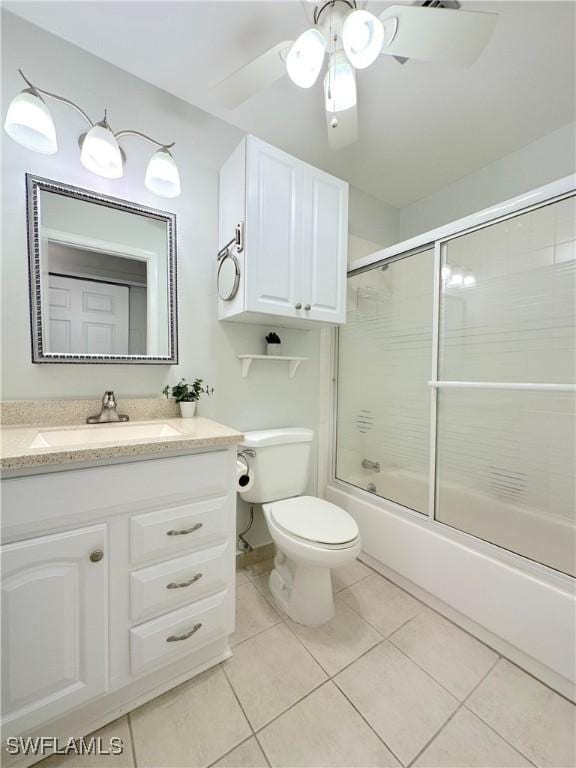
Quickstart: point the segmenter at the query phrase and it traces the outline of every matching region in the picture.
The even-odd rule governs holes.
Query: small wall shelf
[[[301,362],[308,360],[309,358],[305,357],[289,356],[282,356],[258,354],[243,354],[237,356],[242,364],[242,377],[246,378],[250,370],[253,360],[276,361],[287,361],[289,365],[288,375],[291,380],[293,378]]]

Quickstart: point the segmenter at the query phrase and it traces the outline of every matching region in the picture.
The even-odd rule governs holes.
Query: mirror
[[[143,363],[172,364],[177,362],[176,311],[176,248],[175,215],[44,179],[27,175],[32,351],[32,360],[36,363]]]

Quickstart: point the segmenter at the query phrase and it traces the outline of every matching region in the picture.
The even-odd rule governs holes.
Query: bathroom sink
[[[133,424],[102,424],[77,428],[55,428],[39,431],[30,446],[32,448],[66,447],[88,446],[95,444],[136,440],[143,440],[181,435],[179,431],[166,422],[157,422],[153,423]]]

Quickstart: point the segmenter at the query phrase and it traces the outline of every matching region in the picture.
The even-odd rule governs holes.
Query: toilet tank
[[[247,449],[255,452],[254,456],[248,455],[247,459],[254,476],[253,486],[247,491],[240,493],[241,498],[248,502],[257,503],[264,503],[301,495],[308,485],[312,442],[314,435],[312,430],[305,428],[281,428],[248,432],[239,450]]]

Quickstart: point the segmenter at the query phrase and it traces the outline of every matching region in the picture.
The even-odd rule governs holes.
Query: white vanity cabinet
[[[229,656],[229,636],[234,630],[235,553],[235,489],[236,445],[222,449],[53,472],[2,479],[2,674],[3,680],[2,737],[49,735],[62,738],[83,736]],[[28,765],[42,756],[17,759],[15,766]]]
[[[237,230],[242,231],[240,247],[232,246],[231,251],[238,263],[239,280],[236,294],[229,300],[223,300],[219,289],[219,319],[269,324],[273,317],[277,325],[311,326],[318,322],[340,324],[345,322],[346,278],[348,222],[348,184],[252,136],[246,136],[220,171],[219,249],[227,245]]]
[[[15,721],[23,731],[39,722],[51,719],[94,698],[106,690],[108,665],[108,570],[104,555],[107,545],[106,525],[98,525],[48,536],[39,537],[2,547],[2,699],[3,729]]]

